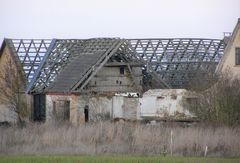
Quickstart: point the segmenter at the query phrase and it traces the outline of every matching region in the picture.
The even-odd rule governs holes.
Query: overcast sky
[[[0,43],[4,37],[9,38],[81,38],[104,37],[139,38],[169,38],[176,37],[214,38],[223,38],[223,32],[232,32],[237,20],[240,16],[240,0],[0,0]]]

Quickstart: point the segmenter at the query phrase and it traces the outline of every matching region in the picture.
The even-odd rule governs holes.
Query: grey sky
[[[223,38],[223,32],[232,32],[237,20],[240,16],[240,0],[151,0],[0,0],[0,43],[4,37],[15,38],[81,38],[104,37],[139,38],[161,38],[180,37]]]

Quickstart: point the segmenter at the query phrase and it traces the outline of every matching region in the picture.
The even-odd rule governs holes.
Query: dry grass
[[[116,154],[159,155],[165,153],[170,154],[170,132],[173,131],[173,155],[184,156],[203,156],[206,145],[208,146],[208,156],[240,156],[240,128],[216,127],[194,126],[190,127],[168,126],[160,124],[154,125],[149,125],[134,123],[119,122],[115,123],[107,122],[98,123],[75,126],[68,124],[29,124],[23,128],[12,127],[6,128],[0,128],[0,154],[16,154],[14,155],[31,154]]]

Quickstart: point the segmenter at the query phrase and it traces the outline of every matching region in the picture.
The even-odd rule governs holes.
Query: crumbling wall
[[[59,102],[68,101],[69,103],[69,121],[74,124],[83,123],[86,121],[86,114],[84,109],[88,108],[88,121],[92,122],[100,120],[110,119],[112,108],[112,100],[111,96],[110,98],[106,96],[100,97],[98,96],[94,97],[90,97],[86,95],[63,95],[51,94],[47,94],[46,97],[46,122],[59,121],[59,119],[56,119],[56,111],[54,111],[54,106],[56,110],[57,109],[60,109],[63,107],[59,107],[57,108],[57,103]]]
[[[156,89],[154,90],[150,90],[144,93],[142,98],[140,100],[141,105],[140,106],[140,116],[144,118],[157,118],[164,119],[181,120],[185,120],[193,118],[193,116],[188,110],[188,109],[183,107],[182,104],[182,98],[184,97],[186,90],[182,89]]]
[[[127,67],[104,67],[93,77],[88,86],[88,89],[95,92],[124,92],[141,91],[142,87],[142,71],[140,67],[132,67],[132,77]]]
[[[114,119],[118,119],[135,120],[140,119],[140,115],[139,113],[140,107],[139,98],[133,98],[122,96],[114,96],[113,99],[113,105],[112,118]]]
[[[83,97],[79,97],[79,102],[85,105],[83,105],[78,109],[83,110],[86,105],[88,106],[89,110],[89,121],[94,122],[94,121],[105,120],[109,120],[111,118],[112,112],[112,97],[104,96],[95,96],[88,98],[86,98],[82,96]]]
[[[96,122],[101,120],[120,119],[131,120],[154,119],[158,119],[185,120],[189,120],[194,117],[188,110],[182,106],[182,99],[187,91],[183,89],[157,89],[155,90],[150,90],[143,94],[143,98],[127,96],[121,94],[113,96],[99,95],[94,96],[86,95],[47,95],[46,99],[47,101],[46,113],[47,121],[54,120],[54,102],[61,101],[69,101],[70,105],[69,112],[70,112],[69,121],[75,124],[89,122]]]
[[[59,112],[58,111],[54,111],[54,109],[61,109],[56,106],[59,106],[55,103],[61,102],[59,103],[66,101],[64,102],[69,102],[69,121],[75,124],[77,124],[80,119],[78,112],[77,101],[77,96],[73,95],[61,95],[47,94],[46,97],[46,122],[60,121],[58,120],[60,119],[56,119],[56,115],[54,115],[55,112]]]

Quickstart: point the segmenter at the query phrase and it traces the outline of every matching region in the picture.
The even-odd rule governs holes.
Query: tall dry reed
[[[174,126],[169,126],[161,124],[152,125],[124,122],[99,122],[101,123],[84,124],[76,126],[68,124],[28,124],[25,128],[11,127],[5,128],[0,126],[0,154],[136,154],[153,155],[170,154],[171,149],[170,148],[171,130],[173,134],[172,138],[173,142],[172,147],[172,151],[173,155],[190,156],[203,156],[206,146],[208,146],[207,156],[240,156],[240,128],[217,127],[195,126],[186,127]]]

